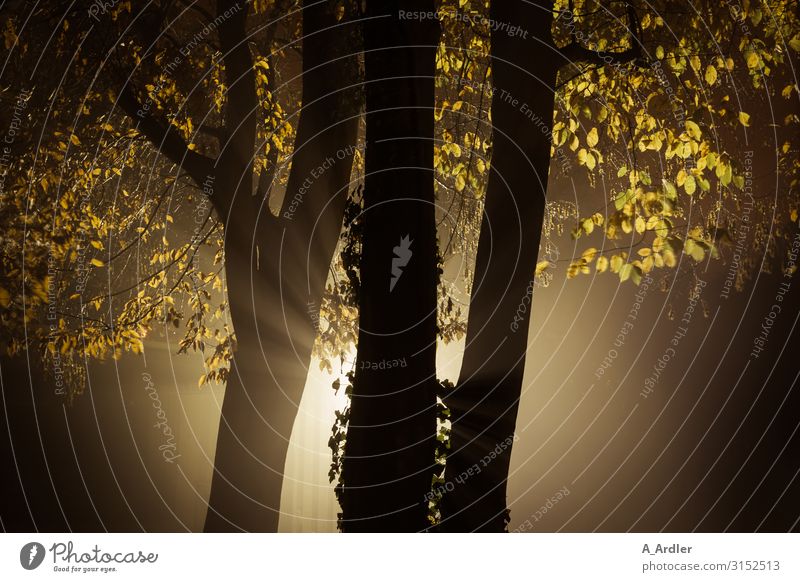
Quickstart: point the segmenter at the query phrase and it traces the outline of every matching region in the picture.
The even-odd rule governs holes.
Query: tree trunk
[[[484,531],[503,532],[507,526],[506,486],[525,362],[534,275],[543,220],[550,155],[550,135],[554,105],[554,91],[558,60],[551,41],[552,2],[493,1],[490,6],[493,22],[519,25],[529,32],[528,39],[510,36],[499,26],[492,30],[492,71],[494,86],[492,117],[494,131],[492,160],[473,283],[465,350],[459,381],[447,400],[452,416],[451,447],[447,457],[445,481],[454,485],[443,497],[441,531],[458,532]]]
[[[365,202],[362,247],[358,354],[343,466],[343,532],[384,531],[421,531],[427,527],[426,493],[430,491],[436,428],[435,411],[436,298],[437,280],[433,163],[435,54],[439,35],[439,21],[400,18],[401,2],[368,2],[365,40],[367,123]],[[403,10],[431,13],[436,9],[433,0],[402,2]]]
[[[303,13],[303,103],[290,176],[280,217],[271,216],[266,201],[252,197],[252,172],[248,158],[219,179],[221,184],[239,184],[226,221],[226,272],[231,315],[238,341],[222,409],[206,531],[277,531],[284,467],[291,433],[307,375],[316,333],[315,325],[328,272],[341,228],[357,137],[359,106],[358,92],[357,33],[352,20],[336,21],[335,2],[307,1]]]

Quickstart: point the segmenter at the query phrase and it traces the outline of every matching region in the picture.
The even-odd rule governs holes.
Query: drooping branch
[[[122,109],[135,124],[138,131],[142,133],[163,155],[186,172],[198,186],[202,186],[203,182],[214,172],[212,159],[190,149],[185,141],[173,127],[153,117],[149,108],[141,104],[129,83],[122,90],[119,96],[118,103]]]

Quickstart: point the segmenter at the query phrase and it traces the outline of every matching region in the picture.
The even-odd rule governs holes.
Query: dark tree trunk
[[[439,21],[400,19],[399,10],[434,12],[434,0],[377,2],[369,0],[365,34],[367,126],[365,202],[362,246],[359,341],[350,418],[343,463],[343,530],[347,532],[380,531],[423,531],[427,526],[426,493],[430,491],[436,428],[435,413],[436,295],[437,279],[433,166],[435,54],[439,36]]]
[[[554,90],[558,61],[557,54],[551,47],[552,2],[494,1],[490,4],[493,21],[518,25],[529,32],[528,38],[511,37],[499,26],[492,34],[492,71],[494,87],[492,118],[494,130],[491,173],[488,184],[470,306],[466,346],[458,384],[446,400],[452,414],[451,448],[447,458],[445,480],[455,486],[442,500],[442,530],[454,532],[477,531],[502,532],[507,528],[506,486],[525,362],[534,275],[543,220],[550,155],[550,131],[554,107]]]
[[[283,475],[290,436],[304,387],[316,333],[315,325],[329,268],[340,233],[356,144],[359,112],[357,51],[359,34],[352,20],[336,22],[336,2],[308,2],[303,11],[303,102],[289,182],[280,217],[271,216],[266,201],[252,196],[252,170],[249,156],[220,165],[220,185],[239,184],[226,221],[226,268],[230,309],[238,344],[225,394],[205,531],[277,531]],[[229,106],[238,107],[232,98]]]

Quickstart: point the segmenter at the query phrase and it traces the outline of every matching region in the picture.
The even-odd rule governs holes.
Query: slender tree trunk
[[[527,39],[509,36],[500,26],[492,32],[492,68],[494,91],[492,107],[493,137],[492,170],[488,184],[471,300],[465,350],[459,381],[446,400],[452,414],[451,446],[447,459],[445,479],[455,487],[442,498],[442,531],[506,531],[506,486],[525,362],[534,275],[543,220],[550,154],[550,131],[554,107],[554,90],[558,61],[551,47],[552,2],[494,1],[490,4],[493,22],[519,25],[529,32]]]
[[[290,436],[304,387],[316,333],[315,325],[329,268],[341,228],[356,143],[359,112],[357,46],[358,35],[352,20],[336,21],[336,2],[306,1],[303,13],[303,103],[286,197],[279,218],[272,217],[265,201],[252,197],[252,171],[249,158],[235,160],[219,180],[223,185],[238,184],[226,225],[226,272],[231,315],[237,338],[237,346],[222,409],[206,531],[277,531],[283,475]]]
[[[440,30],[437,20],[400,19],[400,10],[434,12],[434,0],[376,2],[369,0],[365,34],[367,125],[365,203],[361,271],[359,340],[350,418],[343,463],[343,530],[347,532],[380,531],[421,531],[427,527],[426,493],[430,491],[436,428],[435,413],[436,296],[437,282],[433,164],[435,55]]]

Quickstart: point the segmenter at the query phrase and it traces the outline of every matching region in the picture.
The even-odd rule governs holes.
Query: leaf
[[[630,277],[632,282],[636,285],[639,286],[641,281],[641,272],[639,268],[640,267],[633,266]]]
[[[705,76],[705,81],[710,85],[714,85],[717,79],[717,73],[716,68],[712,65],[708,65],[706,69]]]
[[[91,264],[97,267],[102,267],[104,266],[104,262],[96,258],[92,258],[91,260]]]
[[[609,262],[607,258],[602,256],[597,259],[596,268],[597,272],[601,273],[607,271],[609,266]]]
[[[4,308],[8,308],[11,302],[11,296],[8,290],[4,288],[0,287],[0,305]]]
[[[617,194],[614,201],[616,210],[620,211],[625,205],[628,199],[628,191],[622,191]]]
[[[702,133],[697,123],[691,120],[687,120],[685,125],[688,135],[694,139],[700,139]]]
[[[674,201],[677,199],[677,190],[675,186],[669,181],[665,179],[663,183],[665,193],[668,199]]]
[[[587,135],[587,144],[592,148],[596,147],[599,141],[599,136],[597,128],[593,127]]]
[[[738,117],[740,122],[743,126],[748,127],[750,126],[750,115],[747,113],[743,112],[739,112],[739,116]]]
[[[684,189],[688,195],[693,195],[696,190],[696,182],[694,176],[690,175],[686,177],[684,184]]]
[[[550,265],[549,261],[545,260],[537,263],[535,271],[535,275],[539,275],[543,273]]]
[[[619,272],[620,282],[624,282],[629,279],[633,271],[633,267],[630,263],[626,263],[626,264],[622,266]]]

